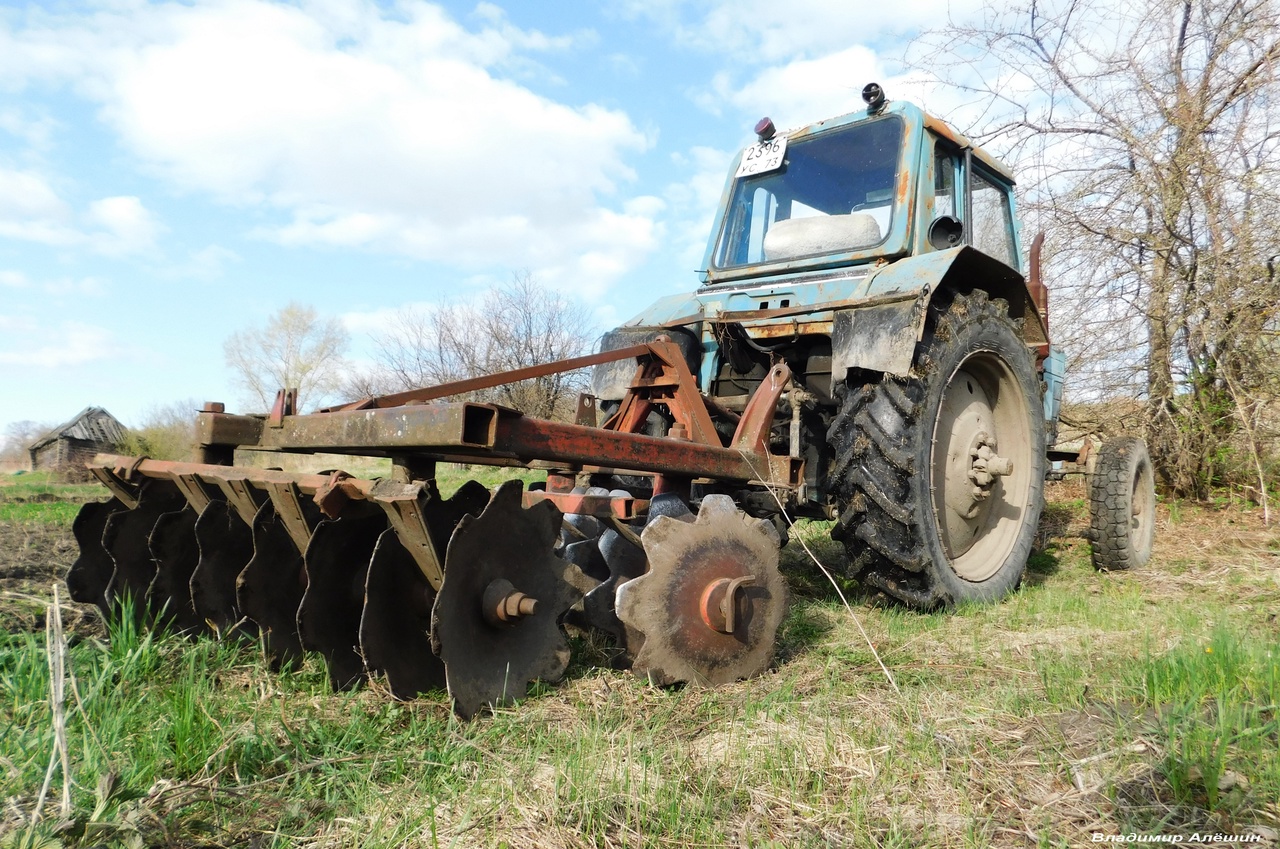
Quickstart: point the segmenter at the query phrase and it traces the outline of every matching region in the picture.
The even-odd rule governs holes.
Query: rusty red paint
[[[441,399],[526,380],[579,369],[652,353],[652,345],[638,345],[611,351],[522,368],[504,372],[371,398],[336,407],[321,409],[321,413],[395,407],[414,402],[421,402]]]
[[[627,522],[648,511],[648,500],[628,497],[604,496],[596,496],[531,490],[524,493],[524,507],[529,507],[541,501],[551,501],[562,513],[588,515],[605,518],[614,517]]]
[[[751,398],[738,424],[732,442],[733,447],[758,456],[767,454],[770,433],[778,402],[782,393],[790,385],[792,372],[784,362],[773,365],[768,375]]]

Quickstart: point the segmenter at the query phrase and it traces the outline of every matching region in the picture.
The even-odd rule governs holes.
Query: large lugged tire
[[[1104,442],[1098,451],[1090,481],[1090,504],[1092,561],[1095,568],[1102,571],[1120,571],[1143,566],[1150,557],[1154,540],[1155,500],[1153,467],[1144,441],[1136,437],[1123,437]]]
[[[841,386],[841,406],[827,433],[835,456],[826,483],[843,511],[831,535],[844,543],[850,555],[852,578],[923,610],[963,602],[994,602],[1020,584],[1042,511],[1045,468],[1044,421],[1041,394],[1031,353],[1007,314],[1007,304],[978,291],[945,301],[946,293],[938,294],[910,376]]]

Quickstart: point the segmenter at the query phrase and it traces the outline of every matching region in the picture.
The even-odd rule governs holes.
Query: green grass
[[[97,483],[67,484],[50,472],[0,475],[0,522],[24,523],[33,522],[69,526],[84,501],[105,497],[107,491]]]
[[[584,662],[601,654],[587,643],[564,683],[540,686],[523,703],[465,723],[452,717],[444,693],[397,704],[380,687],[335,694],[316,655],[295,672],[271,674],[253,644],[159,635],[120,625],[107,641],[80,639],[67,653],[81,698],[68,706],[75,825],[55,836],[66,845],[445,846],[956,846],[1078,846],[1095,831],[1154,834],[1233,833],[1280,817],[1280,625],[1267,615],[1280,607],[1280,584],[1255,554],[1268,546],[1222,547],[1194,534],[1196,518],[1187,516],[1179,539],[1164,538],[1151,566],[1131,574],[1099,575],[1089,566],[1088,545],[1075,537],[1053,537],[1020,590],[1000,605],[921,615],[888,605],[839,579],[872,646],[795,540],[782,552],[795,600],[781,632],[778,664],[762,677],[714,690],[654,688],[628,674]],[[11,811],[31,812],[53,741],[43,635],[12,634],[0,644],[0,768]],[[823,523],[803,523],[796,531],[823,561],[838,567],[842,557]],[[897,690],[879,669],[877,654],[892,673]]]

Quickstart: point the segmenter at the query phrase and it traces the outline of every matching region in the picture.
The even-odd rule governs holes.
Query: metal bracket
[[[268,482],[267,492],[278,516],[284,524],[299,553],[305,554],[313,529],[308,523],[299,503],[299,490],[295,483]]]
[[[790,368],[784,363],[777,363],[771,369],[768,375],[753,395],[739,421],[732,443],[738,449],[762,455],[768,454],[769,438],[780,397],[790,383],[792,374]]]
[[[278,428],[283,427],[283,417],[296,415],[298,388],[285,388],[279,390],[267,419],[267,427]]]
[[[259,505],[253,496],[249,483],[244,478],[224,478],[218,477],[215,482],[226,498],[246,525],[252,527]]]
[[[401,484],[394,481],[384,480],[378,482],[368,495],[385,511],[389,524],[406,550],[411,554],[425,578],[434,590],[439,591],[443,583],[443,568],[434,545],[419,502],[423,488],[421,484]]]
[[[578,397],[575,419],[575,424],[591,427],[596,427],[598,423],[597,418],[597,397],[587,393],[582,393]]]
[[[203,484],[195,474],[174,474],[172,480],[195,512],[200,513],[212,500]]]
[[[147,458],[138,456],[128,465],[118,465],[110,469],[98,466],[91,466],[89,470],[109,491],[128,508],[132,509],[137,507],[139,500],[140,484],[132,486],[129,482],[138,468]]]

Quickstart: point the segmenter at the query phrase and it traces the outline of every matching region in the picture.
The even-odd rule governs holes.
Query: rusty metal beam
[[[798,484],[784,458],[686,441],[579,426],[523,417],[516,415],[503,415],[498,421],[496,445],[504,452],[525,460],[548,459],[569,463],[689,477],[704,477],[727,481],[760,481],[786,487]]]
[[[790,368],[784,363],[778,363],[773,366],[765,380],[752,396],[738,424],[732,442],[733,447],[758,455],[767,453],[770,435],[779,399],[790,384],[792,374]]]
[[[744,481],[764,478],[777,485],[789,485],[787,477],[770,473],[770,460],[758,452],[535,419],[506,408],[462,402],[416,406],[288,417],[281,428],[266,431],[256,447],[281,450],[377,455],[391,450],[482,462],[514,459],[524,463],[540,460],[676,475]],[[220,479],[241,477],[245,471],[239,469]],[[295,476],[279,473],[289,480]]]
[[[345,405],[325,409],[320,412],[331,412],[395,407],[411,403],[431,401],[578,369],[652,353],[652,346],[645,344],[590,355],[547,363],[484,376],[416,389],[394,394],[365,399]]]
[[[616,518],[626,522],[647,513],[649,500],[630,497],[596,496],[530,490],[523,493],[523,504],[527,508],[540,501],[551,501],[564,513],[584,514],[604,518]]]
[[[385,409],[287,417],[282,428],[264,433],[261,447],[308,452],[378,454],[390,447],[426,456],[441,455],[484,463],[517,461],[524,464],[540,460],[688,477],[704,477],[728,481],[761,481],[788,488],[799,484],[799,472],[788,459],[738,447],[732,448],[541,420],[502,407],[456,402]],[[304,493],[313,494],[331,481],[329,477],[147,460],[137,470],[146,476],[170,478],[174,474],[196,473],[203,481],[226,489],[250,475],[254,481],[296,482]],[[367,497],[360,486],[369,484],[352,478],[337,484],[357,498]],[[98,455],[95,466],[109,466],[132,462],[132,458]]]

